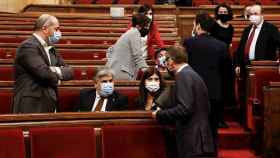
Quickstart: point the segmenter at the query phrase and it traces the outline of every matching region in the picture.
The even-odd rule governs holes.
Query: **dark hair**
[[[165,48],[160,48],[156,50],[155,53],[154,59],[156,59],[158,55],[161,51],[167,51],[167,49]]]
[[[206,12],[201,12],[197,14],[195,18],[195,20],[196,24],[200,24],[201,29],[208,32],[211,32],[211,30],[215,23],[214,19]]]
[[[186,63],[188,60],[187,52],[184,47],[178,46],[172,46],[167,49],[166,60],[170,59],[174,61],[177,65],[178,64]]]
[[[154,98],[157,98],[164,89],[165,88],[165,84],[162,78],[160,73],[157,69],[153,67],[149,67],[143,74],[140,81],[139,88],[140,97],[139,98],[139,104],[141,105],[145,105],[147,101],[147,95],[149,92],[145,87],[145,80],[149,78],[151,76],[155,74],[158,75],[160,84],[160,89],[154,94]]]
[[[146,15],[149,10],[152,10],[152,17],[154,17],[154,10],[151,5],[147,4],[144,4],[140,6],[137,12],[140,14],[142,14]],[[153,27],[152,22],[153,24],[154,19],[152,19],[150,27],[151,29]]]
[[[217,7],[216,7],[214,12],[215,16],[215,19],[218,19],[218,12],[221,7],[224,8],[226,8],[228,12],[228,14],[230,18],[229,20],[232,20],[233,18],[233,11],[231,7],[224,3],[219,4]]]
[[[146,15],[142,14],[135,14],[134,16],[133,14],[132,21],[132,25],[134,28],[137,24],[138,25],[143,28],[147,26],[148,26],[148,25],[150,22],[150,20]]]

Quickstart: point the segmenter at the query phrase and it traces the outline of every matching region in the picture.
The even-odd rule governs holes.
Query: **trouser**
[[[212,131],[213,138],[214,144],[215,153],[217,154],[218,152],[218,126],[221,116],[223,116],[223,105],[221,101],[219,100],[214,99],[210,99],[211,110],[210,117],[210,123]]]

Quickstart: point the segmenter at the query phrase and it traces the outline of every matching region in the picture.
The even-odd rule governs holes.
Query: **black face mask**
[[[222,20],[221,21],[222,23],[223,21],[223,23],[228,21],[231,20],[230,16],[227,14],[218,14],[218,19]]]
[[[144,37],[148,35],[149,31],[150,30],[146,28],[142,28],[140,31],[141,37]]]

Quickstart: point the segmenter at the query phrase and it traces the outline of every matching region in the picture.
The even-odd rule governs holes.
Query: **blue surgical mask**
[[[166,58],[167,57],[163,56],[159,58],[159,66],[161,67],[165,67],[165,62]]]
[[[59,31],[55,31],[52,36],[49,37],[49,44],[54,44],[58,42],[61,38],[62,37],[62,33]]]
[[[107,97],[113,93],[114,89],[114,84],[112,83],[101,83],[101,85],[100,92],[99,92],[102,97]]]

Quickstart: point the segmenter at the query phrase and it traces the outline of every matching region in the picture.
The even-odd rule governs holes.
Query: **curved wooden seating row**
[[[123,33],[128,29],[126,28],[115,28],[91,27],[83,27],[65,26],[61,26],[60,30],[63,32],[95,32],[112,33]],[[20,31],[33,31],[33,26],[24,26],[16,25],[10,26],[4,25],[0,25],[0,30]],[[162,33],[177,33],[177,28],[159,28],[159,32]]]
[[[119,37],[123,34],[121,33],[104,33],[96,32],[92,33],[88,32],[63,32],[63,37],[68,36],[74,36],[91,37]],[[34,32],[32,31],[18,31],[0,30],[0,36],[3,35],[30,35]],[[177,33],[161,33],[160,36],[164,39],[166,37],[178,37]]]
[[[72,20],[70,22],[72,21],[72,23],[80,20],[131,20],[131,15],[133,14],[122,16],[124,17],[112,17],[108,14],[85,14],[59,13],[50,13],[55,16],[60,20],[58,21],[65,22],[62,20]],[[34,12],[30,13],[26,13],[10,14],[0,14],[0,17],[4,19],[7,18],[13,18],[24,19],[35,20],[43,13],[41,12]],[[157,13],[154,17],[154,20],[157,21],[176,21],[176,15],[168,14],[170,15],[157,15]]]
[[[60,25],[63,26],[70,26],[87,27],[105,27],[116,28],[114,27],[121,28],[127,28],[129,21],[128,21],[125,23],[115,23],[116,20],[112,20],[111,23],[103,23],[105,22],[99,23],[99,21],[95,21],[95,23],[91,22],[89,23],[68,23],[60,22]],[[29,25],[33,26],[34,24],[34,22],[32,21],[10,21],[6,20],[8,21],[0,21],[0,25],[16,25],[27,26]],[[159,28],[171,28],[176,27],[176,23],[165,24],[160,23],[158,24]]]
[[[119,38],[117,37],[92,37],[74,36],[63,36],[61,40],[60,39],[59,44],[102,44],[111,45],[115,43]],[[1,36],[0,34],[0,42],[3,43],[20,43],[27,39],[31,35],[5,35]],[[179,38],[177,37],[163,37],[162,39],[165,44],[168,45],[172,45],[179,41]]]
[[[60,101],[59,106],[60,112],[69,112],[73,111],[73,109],[78,100],[80,91],[80,89],[85,88],[90,88],[94,86],[94,81],[90,80],[91,81],[66,81],[61,84],[58,89],[59,97]],[[115,81],[115,90],[126,96],[128,96],[129,105],[127,109],[129,110],[133,110],[137,109],[135,102],[137,97],[139,96],[139,81]],[[0,110],[0,114],[11,113],[11,102],[13,94],[12,88],[13,82],[2,82],[4,81],[0,82],[0,97],[1,103]],[[166,83],[168,84],[172,84],[175,82],[171,81],[170,81]]]
[[[98,61],[84,60],[86,61],[80,60],[72,60],[67,62],[72,65],[74,76],[73,80],[88,80],[93,79],[96,74],[97,71],[105,66],[105,61]],[[14,68],[12,64],[10,62],[9,64],[5,63],[0,65],[0,81],[13,81],[14,79]],[[149,61],[148,64],[150,64],[151,67],[154,62],[153,61]],[[4,60],[7,62],[8,60]],[[166,73],[168,72],[164,72],[162,73]],[[13,61],[11,60],[9,60],[9,61]]]
[[[257,124],[258,119],[263,119],[264,106],[263,91],[263,87],[268,85],[270,81],[271,82],[280,81],[280,76],[278,70],[278,63],[276,62],[268,61],[264,61],[262,62],[254,62],[253,61],[252,66],[247,67],[248,74],[247,75],[247,84],[248,82],[247,89],[246,109],[247,115],[247,127],[254,130],[257,128],[259,128]]]
[[[91,5],[44,5],[36,5],[32,4],[27,6],[21,11],[24,12],[54,12],[73,13],[109,13],[110,11],[110,7],[112,7],[112,5],[104,5],[106,4],[98,5],[99,4]],[[155,14],[168,14],[166,15],[172,14],[176,14],[176,6],[174,5],[155,5],[153,6]],[[132,14],[135,8],[139,7],[141,5],[127,5],[115,4],[117,5],[113,5],[113,6],[126,8],[125,9],[125,13],[128,14]]]
[[[73,13],[108,13],[110,12],[110,8],[112,5],[96,5],[98,4],[92,5],[56,5],[32,4],[27,6],[21,11],[24,12],[52,12]],[[203,9],[204,10],[213,13],[214,11],[215,5],[204,5],[197,7],[177,7],[174,5],[153,5],[155,14],[169,14],[167,15],[173,14],[182,15],[195,14]],[[264,10],[264,13],[275,14],[279,14],[280,7],[278,6],[263,6]],[[113,5],[116,6],[125,7],[125,13],[130,14],[132,14],[133,10],[140,5]],[[234,13],[237,14],[243,14],[244,5],[233,5],[232,8]]]

